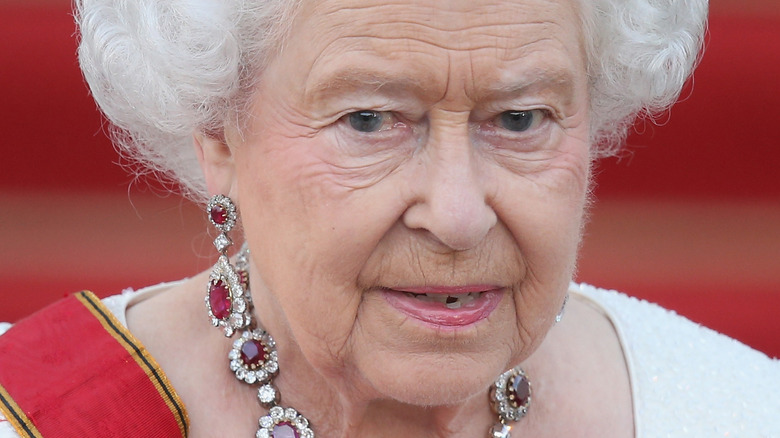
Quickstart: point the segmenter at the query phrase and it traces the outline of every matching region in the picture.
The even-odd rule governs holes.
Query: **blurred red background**
[[[652,300],[774,356],[780,356],[780,232],[780,142],[776,139],[780,118],[780,3],[769,1],[738,2],[723,0],[713,4],[706,54],[681,103],[661,118],[662,126],[641,122],[621,158],[603,160],[598,167],[597,200],[584,242],[578,280]],[[75,30],[68,1],[7,1],[0,4],[0,78],[4,104],[0,110],[0,128],[3,133],[0,190],[0,321],[13,321],[70,292],[88,288],[105,297],[127,287],[137,287],[191,275],[208,268],[215,258],[201,210],[176,196],[163,196],[159,184],[134,183],[128,173],[115,164],[120,160],[106,136],[106,127],[88,93],[77,66]]]

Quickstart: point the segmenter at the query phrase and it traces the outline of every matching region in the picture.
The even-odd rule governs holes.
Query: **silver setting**
[[[213,243],[218,252],[223,253],[232,245],[232,241],[225,233],[221,233],[214,241]]]
[[[239,339],[234,341],[232,350],[229,352],[230,366],[231,370],[235,373],[236,378],[248,384],[265,384],[271,382],[278,372],[278,355],[275,348],[275,343],[270,335],[262,329],[257,328],[251,331],[244,331]],[[265,353],[265,359],[253,367],[243,361],[241,357],[241,350],[246,343],[251,341],[256,341],[260,343]]]
[[[269,414],[259,419],[259,428],[256,434],[256,438],[272,438],[274,429],[277,425],[285,424],[294,429],[300,438],[314,438],[315,434],[309,426],[308,420],[292,408],[286,408],[279,406],[274,406],[269,410]]]
[[[520,420],[526,415],[532,399],[532,390],[531,383],[527,376],[520,366],[514,368],[503,373],[495,382],[490,392],[491,407],[499,417],[500,423],[514,422]],[[529,393],[528,398],[524,404],[520,404],[512,398],[512,392],[511,388],[514,382],[518,378],[523,379],[528,383]]]
[[[242,333],[241,337],[233,342],[233,347],[228,355],[230,362],[230,368],[235,374],[238,380],[251,385],[260,384],[257,395],[259,403],[269,410],[269,414],[259,419],[259,428],[256,433],[256,437],[271,438],[275,427],[285,424],[294,429],[300,438],[314,438],[314,432],[309,426],[309,420],[292,408],[285,408],[279,405],[281,395],[278,390],[273,384],[273,380],[279,372],[278,355],[273,338],[261,328],[257,328],[251,331],[247,330]],[[265,359],[253,367],[243,361],[241,357],[241,350],[245,343],[256,340],[262,345],[265,352]]]
[[[249,326],[251,322],[251,297],[248,290],[248,279],[246,272],[247,254],[248,250],[244,247],[238,257],[237,266],[242,263],[241,268],[234,267],[230,262],[226,251],[233,243],[227,234],[236,225],[237,213],[235,205],[229,197],[222,195],[216,195],[210,199],[207,205],[207,216],[210,222],[221,232],[213,242],[220,255],[210,274],[205,301],[208,314],[213,326],[223,328],[226,337],[230,337],[237,331]],[[212,287],[220,282],[226,286],[228,290],[227,297],[230,302],[230,314],[220,318],[215,315],[210,298]],[[224,223],[218,223],[213,217],[216,209],[220,209],[225,218]]]
[[[207,204],[207,212],[209,221],[218,229],[223,233],[227,233],[230,232],[237,222],[237,211],[235,205],[229,197],[220,194],[212,197]],[[219,206],[226,213],[226,220],[224,224],[220,224],[214,221],[212,217],[212,211]]]
[[[210,273],[209,280],[207,284],[205,302],[209,317],[213,326],[223,328],[226,337],[230,337],[237,331],[248,326],[251,322],[251,309],[249,297],[242,284],[242,278],[230,263],[226,255],[221,255]],[[210,295],[212,286],[220,281],[227,286],[231,303],[230,315],[223,319],[218,318],[213,311],[210,300]]]

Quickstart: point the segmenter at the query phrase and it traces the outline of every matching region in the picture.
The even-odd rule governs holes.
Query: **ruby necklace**
[[[275,342],[269,333],[260,327],[256,318],[252,318],[252,324],[234,342],[228,356],[230,369],[239,381],[258,387],[257,398],[262,407],[268,410],[268,414],[260,417],[255,438],[314,438],[315,435],[307,418],[291,407],[281,406],[281,395],[273,382],[279,371],[278,355]],[[491,408],[498,416],[498,421],[488,430],[488,438],[511,438],[510,432],[512,428],[509,423],[518,421],[526,415],[531,402],[531,384],[524,371],[518,365],[498,377],[488,394]],[[245,244],[238,255],[235,265],[238,278],[245,293],[247,307],[251,314],[252,301],[249,292],[248,259],[250,252]],[[214,303],[208,303],[210,309],[221,305],[220,300],[213,299]]]

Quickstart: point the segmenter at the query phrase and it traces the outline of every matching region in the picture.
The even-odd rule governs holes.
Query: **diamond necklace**
[[[281,402],[281,394],[272,381],[279,373],[278,355],[273,338],[260,325],[256,318],[252,318],[253,324],[235,341],[228,356],[230,368],[238,380],[246,384],[259,386],[257,396],[259,402],[269,413],[260,417],[255,438],[314,438],[315,435],[307,418],[291,407],[282,407]],[[510,432],[512,428],[508,423],[518,421],[526,415],[531,402],[531,386],[530,381],[523,370],[518,366],[500,375],[491,387],[488,395],[491,408],[498,416],[498,421],[488,430],[488,438],[511,438]],[[251,297],[249,290],[248,262],[249,254],[248,246],[244,245],[237,257],[235,266],[247,297]],[[251,310],[252,303],[250,298],[247,304]]]

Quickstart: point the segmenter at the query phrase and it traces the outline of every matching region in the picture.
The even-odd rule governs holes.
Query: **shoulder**
[[[608,291],[585,285],[572,285],[572,291],[588,298],[605,312],[620,337],[631,379],[636,426],[640,436],[727,436],[732,433],[741,436],[776,436],[780,431],[780,398],[776,390],[780,377],[780,362],[752,349],[737,341],[708,329],[659,306],[612,291]]]
[[[123,326],[128,327],[127,320],[127,310],[132,306],[138,303],[168,290],[177,285],[181,284],[184,280],[177,280],[179,281],[161,283],[153,286],[149,286],[138,290],[129,289],[125,289],[121,294],[110,296],[101,300],[104,306],[109,309],[116,318]]]
[[[129,288],[124,290],[119,294],[114,295],[101,299],[102,303],[124,327],[127,327],[126,317],[127,309],[131,306],[137,303],[167,290],[183,282],[185,280],[177,280],[179,281],[166,282],[136,290]],[[11,328],[13,324],[6,322],[0,322],[0,337]]]

